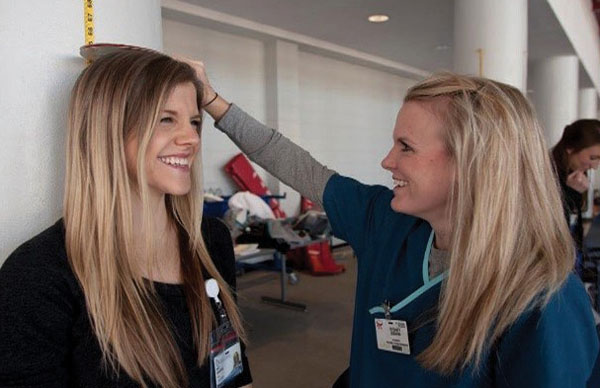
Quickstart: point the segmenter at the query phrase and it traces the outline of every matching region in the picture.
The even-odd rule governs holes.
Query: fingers
[[[568,186],[581,193],[585,192],[589,187],[589,180],[583,171],[576,171],[568,175],[566,183]]]
[[[194,70],[196,74],[196,77],[200,80],[204,87],[203,99],[202,104],[204,106],[210,101],[215,98],[216,94],[209,81],[207,76],[204,63],[200,60],[196,60],[184,57],[178,56],[174,56],[172,57],[178,61],[183,62],[191,66]]]

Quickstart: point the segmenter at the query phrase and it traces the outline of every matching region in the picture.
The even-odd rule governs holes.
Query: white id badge
[[[375,326],[377,342],[377,346],[381,350],[389,351],[403,354],[410,355],[410,347],[409,343],[407,325],[405,321],[376,318],[375,321]]]
[[[211,375],[211,388],[221,388],[230,382],[243,371],[241,347],[238,338],[228,320],[211,333],[211,351],[210,355]]]

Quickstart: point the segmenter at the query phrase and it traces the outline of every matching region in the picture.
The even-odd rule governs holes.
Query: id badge
[[[243,369],[241,347],[238,338],[229,321],[226,321],[211,332],[211,350],[210,354],[211,378],[211,388],[221,388],[228,384],[237,376],[242,373]]]
[[[375,326],[378,349],[408,355],[410,355],[410,349],[407,326],[406,322],[401,320],[396,320],[376,318],[375,321]]]

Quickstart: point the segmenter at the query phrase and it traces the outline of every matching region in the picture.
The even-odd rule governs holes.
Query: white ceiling
[[[228,0],[184,0],[185,2],[209,9],[318,39],[428,71],[443,69],[452,69],[453,21],[454,0]],[[528,33],[529,59],[533,60],[553,55],[574,54],[574,50],[549,6],[545,0],[529,0],[529,29]],[[367,21],[368,15],[382,13],[391,17],[387,23],[375,24]],[[582,68],[581,85],[592,84]]]

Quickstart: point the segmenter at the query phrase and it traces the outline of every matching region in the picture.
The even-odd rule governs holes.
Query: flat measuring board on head
[[[93,0],[83,0],[84,10],[84,33],[85,45],[80,48],[80,55],[88,61],[88,64],[101,56],[124,50],[131,50],[156,51],[147,48],[124,44],[104,43],[95,43],[94,18]]]
[[[124,44],[104,43],[98,43],[96,44],[85,45],[80,48],[80,55],[84,58],[89,61],[93,61],[97,59],[102,56],[123,51],[129,50],[133,50],[151,52],[158,52],[152,49],[136,46]]]

